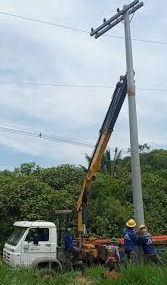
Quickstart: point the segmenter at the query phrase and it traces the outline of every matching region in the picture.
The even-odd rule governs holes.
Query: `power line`
[[[25,86],[28,85],[33,86],[37,86],[54,87],[61,87],[78,88],[92,88],[107,89],[111,89],[115,88],[115,87],[108,85],[87,85],[69,84],[63,84],[45,83],[31,82],[27,82],[9,81],[0,81],[0,84],[13,84]],[[163,92],[167,92],[167,89],[155,88],[140,88],[139,86],[138,90],[145,91],[154,91]]]
[[[154,91],[163,92],[167,92],[167,89],[163,89],[153,88],[137,88],[138,90],[145,91]]]
[[[54,26],[66,29],[75,31],[85,33],[89,33],[88,31],[76,28],[74,28],[64,25],[52,22],[50,22],[38,19],[26,17],[21,15],[9,13],[1,11],[0,10],[0,14],[7,16],[15,17],[18,18],[26,20],[35,22],[48,25]]]
[[[5,132],[12,134],[23,136],[27,136],[37,138],[43,139],[55,142],[68,144],[70,145],[74,145],[80,147],[84,147],[93,149],[95,146],[96,145],[87,142],[79,141],[78,141],[64,137],[59,136],[55,135],[50,135],[40,132],[35,132],[16,129],[11,127],[1,126],[0,127],[0,131]],[[111,149],[109,150],[114,152],[116,150],[113,148],[108,148]],[[122,149],[122,153],[127,153],[127,151],[123,150]]]
[[[86,147],[91,148],[95,147],[94,146],[93,144],[86,143],[72,140],[64,137],[49,135],[39,132],[34,132],[22,130],[12,128],[1,126],[0,127],[0,131],[7,132],[13,134],[27,136],[38,138],[45,139],[53,141],[66,143],[70,144],[74,144],[74,145]]]
[[[9,84],[24,85],[22,86],[27,85],[41,86],[50,87],[68,87],[85,88],[98,88],[111,89],[115,88],[115,87],[107,85],[85,85],[69,84],[62,84],[46,83],[29,82],[24,82],[8,81],[0,81],[0,84]]]
[[[0,14],[6,16],[14,17],[19,18],[25,20],[32,21],[37,23],[42,24],[53,26],[54,26],[65,29],[77,32],[88,34],[90,34],[90,32],[89,31],[77,28],[75,28],[65,25],[57,23],[46,21],[38,19],[27,17],[20,15],[6,12],[2,11],[0,11]],[[133,38],[132,40],[134,41],[148,43],[154,44],[167,45],[167,42],[158,41],[150,40],[141,39],[137,38]],[[119,39],[123,40],[125,38],[122,36],[114,36],[110,35],[106,34],[108,35],[104,35],[102,36],[112,38]]]

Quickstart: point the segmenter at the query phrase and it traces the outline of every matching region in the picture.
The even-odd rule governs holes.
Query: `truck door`
[[[36,259],[49,258],[51,253],[51,249],[50,234],[49,228],[30,228],[28,233],[23,243],[22,244],[22,255],[21,253],[22,262],[21,260],[22,265],[28,266],[32,264]]]

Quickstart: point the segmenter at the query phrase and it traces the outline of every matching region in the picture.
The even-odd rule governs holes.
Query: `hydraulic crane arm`
[[[96,177],[101,165],[101,161],[106,148],[108,142],[113,131],[113,129],[126,96],[127,90],[127,81],[126,76],[120,76],[120,80],[117,84],[108,110],[100,131],[99,137],[92,155],[84,182],[81,191],[77,204],[78,231],[81,235],[82,231],[85,235],[86,231],[87,217],[87,203],[88,197],[90,193],[91,188],[91,183]]]

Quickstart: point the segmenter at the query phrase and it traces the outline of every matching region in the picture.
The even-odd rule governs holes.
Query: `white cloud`
[[[66,30],[56,27],[35,23],[28,21],[0,15],[1,55],[0,80],[26,81],[59,84],[96,85],[115,85],[120,75],[125,73],[125,60],[124,41],[105,37],[95,40],[88,35]],[[21,86],[20,85],[0,85],[0,124],[16,125],[26,129],[65,136],[79,140],[95,142],[99,130],[108,107],[113,90],[106,89],[57,88],[49,87]],[[1,10],[11,13],[19,14],[32,18],[42,19],[88,30],[92,27],[100,24],[104,16],[108,17],[115,12],[117,7],[122,5],[122,1],[110,1],[106,0],[101,3],[77,0],[67,1],[63,0],[59,1],[34,0],[26,1],[17,0],[17,1],[6,0],[1,2]],[[150,142],[154,144],[163,142],[166,146],[164,133],[166,126],[166,93],[137,91],[137,103],[139,127],[139,137],[141,142]],[[145,88],[167,88],[166,83],[165,63],[167,59],[166,46],[148,44],[140,42],[133,42],[134,62],[137,86]],[[88,150],[66,145],[60,145],[29,138],[17,138],[6,134],[0,137],[0,144],[15,148],[23,153],[53,158],[61,163],[67,162],[78,163],[84,163],[84,153]],[[158,40],[165,40],[164,27],[166,23],[165,15],[167,11],[164,3],[157,4],[153,1],[146,1],[146,5],[135,16],[132,22],[132,33],[134,38],[138,38]],[[118,120],[110,144],[111,148],[117,146],[125,149],[129,147],[128,112],[128,106],[126,102]],[[123,25],[121,24],[110,31],[110,35],[123,35]],[[160,6],[160,14],[156,13]],[[47,143],[47,152],[45,151]]]

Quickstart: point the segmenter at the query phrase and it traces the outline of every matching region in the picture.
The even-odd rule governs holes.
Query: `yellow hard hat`
[[[126,224],[126,226],[132,228],[136,226],[136,223],[134,219],[130,219]]]
[[[141,226],[140,224],[139,230],[146,229],[147,229],[147,226],[143,224]]]

